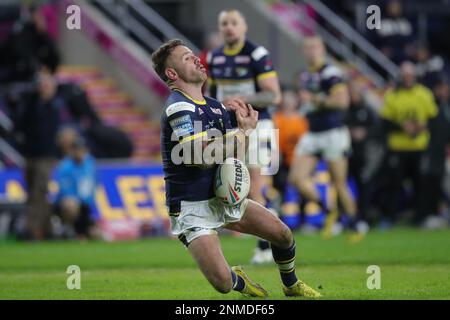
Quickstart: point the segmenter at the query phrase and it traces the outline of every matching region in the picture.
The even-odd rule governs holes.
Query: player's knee
[[[290,228],[283,223],[282,226],[283,224],[281,235],[281,240],[284,246],[290,246],[291,245],[293,240],[293,236],[291,231]]]
[[[301,182],[302,180],[298,173],[291,171],[288,176],[288,182],[292,185],[298,188],[302,187],[301,186]]]
[[[345,181],[339,181],[341,180],[334,182],[336,190],[339,193],[343,193],[347,191],[347,185]]]
[[[228,270],[227,272],[223,271],[225,272],[220,272],[216,273],[212,282],[214,288],[219,292],[223,294],[229,293],[232,289],[232,281],[231,274]]]
[[[292,232],[291,231],[288,226],[287,227],[284,223],[280,222],[276,238],[274,242],[275,245],[281,247],[288,247],[292,244],[293,238]]]
[[[259,203],[264,205],[265,200],[263,195],[261,191],[262,190],[250,190],[249,193],[248,197],[253,200]]]
[[[291,171],[288,176],[288,182],[293,185],[296,185],[297,181],[295,173]]]
[[[311,178],[307,175],[302,174],[297,172],[298,173],[290,173],[288,179],[289,183],[301,190],[301,189],[305,187],[309,181],[310,179]]]

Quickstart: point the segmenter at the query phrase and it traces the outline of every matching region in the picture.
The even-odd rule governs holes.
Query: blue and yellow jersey
[[[300,76],[300,86],[314,94],[322,94],[329,95],[337,88],[346,85],[343,75],[340,69],[333,65],[327,63],[314,70],[310,69],[301,73]],[[306,110],[306,114],[309,124],[309,130],[312,132],[320,132],[340,127],[344,125],[344,112],[340,110],[320,109],[312,105],[310,109]]]
[[[203,101],[194,100],[183,92],[175,88],[171,93],[166,102],[165,109],[161,118],[161,146],[163,166],[165,177],[166,203],[169,208],[169,212],[175,213],[180,211],[180,201],[196,201],[207,200],[214,197],[213,185],[215,173],[217,165],[204,168],[194,164],[177,163],[172,157],[172,152],[175,147],[185,143],[191,142],[197,139],[207,137],[213,134],[225,135],[227,129],[231,129],[230,119],[223,105],[216,100],[205,96]]]
[[[223,46],[214,50],[208,54],[207,61],[210,76],[209,81],[211,96],[221,101],[228,97],[235,95],[251,95],[260,91],[257,80],[276,75],[276,72],[273,67],[269,52],[262,46],[255,45],[248,41],[244,41],[242,45],[233,50],[227,50]],[[258,109],[259,113],[259,119],[271,119],[270,114],[266,108],[262,109]]]

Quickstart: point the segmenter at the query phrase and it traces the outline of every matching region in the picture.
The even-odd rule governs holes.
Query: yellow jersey
[[[435,103],[432,92],[427,88],[419,83],[410,88],[403,88],[389,89],[385,95],[384,104],[381,110],[381,117],[394,123],[400,126],[406,121],[412,121],[422,125],[427,124],[429,119],[435,117],[438,113],[438,109]],[[425,130],[413,137],[404,132],[401,128],[397,131],[391,131],[388,135],[388,149],[395,151],[422,151],[427,148],[429,141],[429,131]]]

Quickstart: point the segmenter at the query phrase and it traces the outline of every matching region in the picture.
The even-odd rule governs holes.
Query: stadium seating
[[[141,161],[158,160],[160,152],[159,131],[159,122],[150,120],[147,114],[141,109],[134,105],[132,99],[125,93],[121,92],[114,80],[104,77],[101,73],[98,68],[91,66],[75,66],[65,65],[60,68],[57,74],[58,80],[62,82],[74,82],[80,85],[86,92],[94,108],[105,124],[120,128],[129,135],[133,142],[135,149],[132,158],[134,160]]]

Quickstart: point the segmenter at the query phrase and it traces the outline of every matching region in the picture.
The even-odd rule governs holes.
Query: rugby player
[[[277,144],[274,132],[274,125],[268,108],[277,104],[281,101],[280,87],[277,74],[273,67],[269,52],[262,46],[256,45],[246,39],[247,26],[244,16],[236,9],[222,11],[218,17],[218,28],[224,40],[224,45],[212,51],[207,60],[210,73],[209,86],[211,96],[221,101],[233,100],[237,98],[246,103],[249,103],[260,112],[254,141],[250,143],[248,155],[257,156],[257,161],[252,161],[251,157],[247,156],[247,165],[249,169],[251,178],[251,186],[249,198],[264,206],[268,206],[267,198],[262,191],[266,191],[271,187],[272,181],[269,176],[261,174],[261,168],[267,168],[272,158],[272,152],[277,152]],[[259,240],[251,263],[259,264],[273,261],[269,243],[263,240]],[[233,126],[237,126],[233,111],[230,115]]]
[[[326,162],[330,175],[332,183],[336,189],[338,199],[349,219],[349,226],[352,231],[357,231],[357,207],[347,185],[348,157],[351,147],[350,133],[344,123],[344,114],[350,103],[349,91],[340,69],[326,60],[326,50],[322,39],[316,35],[304,39],[304,54],[307,61],[308,69],[300,75],[300,96],[303,112],[305,112],[309,123],[309,131],[300,140],[296,148],[296,156],[290,171],[289,181],[297,187],[303,196],[307,200],[316,202],[328,215],[323,235],[327,237],[331,236],[332,227],[337,217],[337,208],[328,207],[326,201],[322,201],[313,181],[312,176],[318,162],[322,158]],[[354,237],[360,233],[352,233],[350,237]]]
[[[170,216],[172,233],[182,241],[206,278],[217,291],[225,293],[235,290],[247,296],[266,297],[268,292],[250,279],[239,265],[230,268],[222,252],[216,229],[223,227],[233,231],[241,232],[258,236],[270,242],[274,259],[278,265],[285,295],[294,296],[319,297],[320,293],[311,288],[297,278],[295,272],[295,243],[291,230],[267,209],[253,200],[246,199],[234,207],[226,206],[214,195],[213,186],[217,164],[207,165],[208,159],[203,150],[213,143],[224,149],[228,141],[236,141],[241,146],[247,144],[250,131],[256,127],[258,114],[250,105],[246,105],[239,101],[227,101],[228,107],[235,110],[238,128],[230,132],[231,126],[230,120],[223,104],[202,94],[202,86],[207,79],[206,70],[192,51],[179,40],[174,39],[164,44],[152,54],[152,60],[156,73],[171,89],[161,120],[161,145],[166,191],[166,202]],[[187,144],[195,151],[199,141],[201,146],[200,155],[202,162],[196,166],[185,159],[177,165],[172,151],[176,148]],[[220,131],[222,135],[213,140],[208,138],[213,130]],[[223,158],[230,156],[225,152]]]

